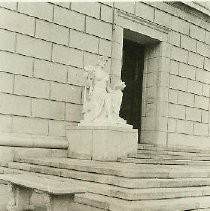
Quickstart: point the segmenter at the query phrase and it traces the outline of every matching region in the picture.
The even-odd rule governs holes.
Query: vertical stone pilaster
[[[145,53],[145,66],[143,88],[143,94],[142,101],[143,99],[142,114],[142,123],[141,142],[144,142],[159,145],[167,145],[167,132],[168,110],[168,99],[169,79],[170,57],[170,45],[165,42],[161,42],[147,47]]]

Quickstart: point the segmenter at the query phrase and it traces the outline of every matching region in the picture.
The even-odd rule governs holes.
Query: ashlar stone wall
[[[83,4],[73,3],[25,3],[20,2],[16,3],[1,3],[0,6],[0,130],[5,132],[26,133],[31,134],[61,136],[65,136],[65,123],[76,124],[81,119],[82,97],[82,86],[84,81],[83,74],[85,65],[95,64],[98,59],[98,55],[105,55],[110,57],[111,53],[112,19],[112,8],[104,4],[94,3]],[[106,69],[110,69],[110,65]]]

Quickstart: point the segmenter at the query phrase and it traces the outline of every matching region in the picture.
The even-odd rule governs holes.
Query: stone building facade
[[[82,119],[82,87],[84,83],[84,67],[88,65],[94,65],[100,56],[109,56],[109,63],[105,69],[110,73],[112,85],[121,78],[121,72],[123,64],[123,43],[127,40],[141,45],[143,50],[143,81],[141,87],[141,124],[138,128],[140,132],[140,143],[151,143],[157,145],[202,148],[210,148],[210,12],[208,6],[190,3],[173,2],[117,2],[113,3],[99,2],[79,3],[75,2],[49,3],[0,3],[0,128],[1,134],[0,145],[11,145],[11,136],[15,137],[18,133],[31,136],[66,137],[66,124],[75,125]],[[24,143],[20,146],[28,145]]]

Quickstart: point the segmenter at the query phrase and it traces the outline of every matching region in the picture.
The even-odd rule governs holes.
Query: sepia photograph
[[[114,1],[66,0],[60,1],[32,0],[0,0],[0,211],[154,211],[210,211],[210,1],[140,1],[128,0]]]

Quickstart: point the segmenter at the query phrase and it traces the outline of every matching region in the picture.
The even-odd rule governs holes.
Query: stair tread
[[[183,210],[192,209],[205,208],[210,206],[210,198],[209,196],[203,197],[191,197],[185,198],[167,199],[155,200],[133,201],[124,201],[119,199],[107,197],[105,196],[88,193],[84,193],[86,194],[77,195],[75,199],[76,202],[80,203],[91,204],[92,201],[99,201],[104,202],[103,206],[109,207],[109,210],[117,210],[128,211],[126,210],[135,211],[143,211],[147,210],[154,211],[152,210],[167,211],[172,211]]]

